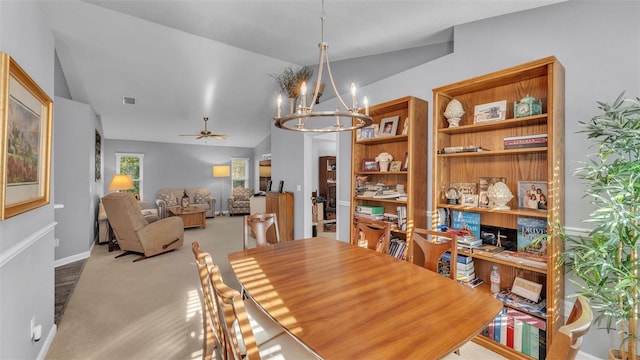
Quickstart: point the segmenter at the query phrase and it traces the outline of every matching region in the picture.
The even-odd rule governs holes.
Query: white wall
[[[587,121],[597,113],[596,101],[613,101],[623,89],[632,97],[640,95],[640,1],[569,1],[563,3],[457,26],[454,31],[454,53],[429,62],[360,89],[359,93],[366,94],[372,104],[410,95],[431,101],[433,88],[555,54],[566,70],[565,117],[566,211],[566,226],[578,231],[585,226],[581,221],[590,211],[590,206],[582,196],[583,188],[572,174],[587,152],[587,143],[583,135],[577,134],[578,121]],[[273,132],[272,152],[284,157],[278,160],[288,164],[297,164],[302,147],[296,140],[297,133],[289,134],[285,141],[275,140],[284,138],[280,129]],[[611,346],[607,333],[593,327],[582,347],[582,351],[606,359],[606,349]],[[348,183],[351,178],[343,165],[339,164],[341,183]],[[349,156],[345,147],[340,146],[339,159],[346,160]],[[339,204],[350,196],[340,191]],[[339,231],[338,237],[348,237],[348,232]],[[430,122],[428,140],[431,144],[432,127]],[[430,107],[429,122],[433,116]],[[430,194],[426,200],[430,204]]]
[[[52,191],[50,204],[0,222],[0,359],[34,359],[44,354],[55,333],[55,327],[53,323],[54,311],[54,212],[53,207],[54,195]],[[52,100],[54,96],[54,39],[36,2],[30,1],[0,1],[0,51],[10,54]],[[36,324],[42,324],[42,341],[32,342],[30,336],[30,319],[35,316]],[[54,184],[54,177],[52,172],[52,189]]]

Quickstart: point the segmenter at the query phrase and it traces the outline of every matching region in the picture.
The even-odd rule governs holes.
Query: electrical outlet
[[[54,241],[54,247],[59,247],[59,238],[55,238]]]

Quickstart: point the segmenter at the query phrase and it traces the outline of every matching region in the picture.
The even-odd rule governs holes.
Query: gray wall
[[[49,204],[0,222],[0,359],[33,359],[43,356],[42,350],[46,348],[53,337],[56,329],[53,323],[54,297],[54,208],[54,195],[52,191]],[[54,38],[36,2],[30,1],[0,1],[0,51],[10,54],[52,100],[54,96]],[[30,320],[35,316],[35,322],[42,325],[42,340],[33,343],[30,338]],[[52,186],[54,185],[54,178],[52,173]]]
[[[231,178],[213,179],[212,174],[212,165],[229,165],[231,158],[249,158],[249,177],[250,187],[254,187],[254,178],[252,165],[254,160],[253,149],[247,148],[228,147],[205,145],[191,145],[136,141],[105,139],[104,158],[105,195],[108,192],[106,188],[115,173],[116,163],[116,153],[135,153],[144,154],[143,193],[141,194],[142,200],[155,201],[157,190],[165,188],[207,187],[216,199],[216,208],[220,210],[220,194],[222,194],[222,209],[226,211],[227,207],[226,203],[231,191]]]
[[[588,120],[597,112],[596,101],[613,101],[621,91],[626,90],[628,96],[640,96],[640,1],[569,1],[559,4],[457,26],[454,30],[454,53],[442,57],[360,89],[359,93],[368,96],[370,103],[374,104],[408,95],[412,95],[431,102],[433,88],[555,54],[566,70],[565,111],[566,215],[566,225],[572,231],[583,231],[585,227],[582,221],[592,209],[582,195],[584,188],[572,174],[579,162],[584,160],[588,144],[582,135],[576,134],[578,121]],[[298,165],[302,156],[298,150],[303,148],[293,134],[282,135],[283,130],[273,129],[272,153],[278,163]],[[612,345],[606,332],[592,328],[581,350],[600,358],[606,358],[606,350]],[[341,170],[339,182],[350,183],[349,172]],[[274,168],[276,178],[290,169],[281,166]],[[287,174],[294,181],[301,181],[302,174]],[[339,198],[343,201],[349,197],[341,192]],[[339,236],[348,236],[348,232],[339,230]],[[430,123],[428,140],[430,145],[432,128]],[[347,147],[338,146],[341,153]],[[296,219],[296,238],[299,223]],[[346,160],[348,153],[343,156],[338,157]],[[567,295],[572,292],[568,284]],[[429,122],[433,116],[430,108]],[[339,164],[339,170],[347,168]],[[430,204],[430,195],[426,201]]]

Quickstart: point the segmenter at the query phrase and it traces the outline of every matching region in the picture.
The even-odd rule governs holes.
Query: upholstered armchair
[[[232,188],[232,196],[228,198],[228,210],[230,215],[249,214],[250,212],[250,199],[253,194],[253,188]]]
[[[108,219],[120,247],[125,252],[117,256],[118,257],[133,253],[143,254],[133,261],[137,261],[182,247],[184,235],[184,228],[182,219],[178,217],[170,217],[149,223],[142,213],[135,197],[129,193],[111,193],[103,197],[102,201]]]

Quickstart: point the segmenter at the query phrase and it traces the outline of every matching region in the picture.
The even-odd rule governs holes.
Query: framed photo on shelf
[[[404,156],[401,167],[401,171],[407,171],[408,169],[408,162],[409,160],[408,153],[405,153]]]
[[[53,102],[31,77],[26,73],[10,55],[0,52],[0,83],[5,84],[0,94],[0,132],[3,137],[0,141],[0,179],[1,188],[0,195],[0,221],[43,206],[50,202],[50,190],[52,119]]]
[[[399,116],[395,116],[387,118],[383,118],[380,123],[380,128],[378,134],[379,137],[390,136],[395,136],[397,132],[397,128],[399,119]]]
[[[357,140],[363,140],[373,138],[375,137],[375,130],[373,127],[369,126],[370,127],[365,127],[360,129],[360,138]]]
[[[402,163],[401,161],[392,161],[390,164],[390,169],[388,169],[392,172],[396,172],[401,171]]]
[[[518,181],[518,208],[525,208],[543,210],[547,210],[547,183],[544,181]]]
[[[506,111],[507,101],[503,100],[485,104],[476,105],[474,109],[474,123],[478,123],[490,121],[504,120],[506,117]]]
[[[284,191],[284,181],[282,180],[279,181],[278,193],[283,193]]]
[[[478,207],[478,204],[479,198],[478,194],[462,194],[461,201],[461,205],[466,206],[474,207]]]
[[[379,167],[377,162],[373,159],[363,159],[362,162],[361,171],[364,172],[377,172],[379,171]]]

